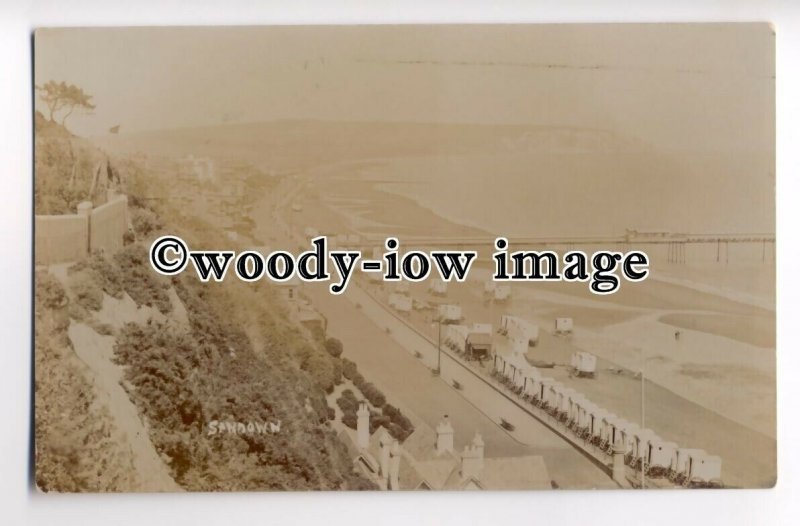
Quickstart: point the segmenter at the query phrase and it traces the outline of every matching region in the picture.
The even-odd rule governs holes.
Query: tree
[[[343,346],[341,341],[335,338],[330,337],[325,342],[325,347],[328,353],[332,356],[336,358],[340,357],[343,351]]]
[[[50,121],[54,121],[54,115],[62,110],[67,110],[60,121],[63,127],[67,118],[72,114],[75,109],[80,109],[88,111],[93,110],[96,106],[91,102],[92,96],[86,93],[80,88],[72,84],[68,84],[63,81],[57,82],[50,80],[41,86],[37,85],[36,88],[42,101],[47,105],[49,112],[49,117]]]

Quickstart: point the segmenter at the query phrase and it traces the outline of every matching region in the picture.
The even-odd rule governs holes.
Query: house
[[[363,401],[358,412],[357,428],[354,439],[352,430],[346,429],[339,434],[353,455],[355,467],[384,490],[497,490],[550,489],[552,485],[542,456],[531,455],[527,456],[494,458],[485,456],[485,445],[480,434],[476,432],[470,442],[459,452],[454,445],[455,432],[446,414],[434,430],[423,424],[417,425],[414,432],[401,444],[381,426],[369,435],[369,410]]]

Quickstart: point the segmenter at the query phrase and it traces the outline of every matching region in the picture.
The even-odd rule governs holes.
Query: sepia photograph
[[[734,489],[773,488],[777,482],[776,315],[776,31],[770,23],[715,23],[309,25],[170,27],[38,27],[32,36],[33,160],[32,480],[40,493],[139,493],[172,492]]]

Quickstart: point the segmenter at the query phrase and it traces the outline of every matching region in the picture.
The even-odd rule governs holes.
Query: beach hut
[[[624,419],[617,417],[612,418],[608,418],[606,422],[607,424],[607,440],[610,448],[616,444],[621,442],[621,428],[628,424]]]
[[[570,413],[572,397],[576,394],[575,390],[571,388],[566,388],[561,391],[559,398],[559,405],[558,409],[559,413],[564,420],[568,420]]]
[[[556,334],[571,334],[573,330],[573,319],[568,317],[559,317],[555,319],[555,330]]]
[[[589,426],[589,412],[595,404],[585,398],[583,398],[576,401],[577,406],[576,410],[577,416],[575,426],[576,430],[579,431],[579,436],[583,436]]]
[[[469,327],[462,325],[448,325],[443,328],[445,336],[445,341],[448,346],[457,352],[464,353],[466,350],[466,342],[469,331]]]
[[[689,454],[687,473],[688,483],[695,486],[706,487],[717,484],[721,485],[721,469],[722,461],[719,456],[710,455],[705,452],[700,453],[698,452]]]
[[[506,366],[506,362],[505,357],[499,354],[500,353],[495,353],[494,358],[494,371],[500,375],[504,375]]]
[[[510,339],[523,341],[525,346],[534,346],[538,343],[539,335],[539,326],[516,316],[505,314],[501,316],[500,325],[498,329],[498,333],[508,336]]]
[[[620,427],[619,432],[620,436],[619,438],[624,447],[626,455],[633,454],[635,443],[634,435],[641,430],[638,425],[628,422],[624,422]]]
[[[564,387],[560,382],[554,381],[549,385],[545,395],[545,400],[549,408],[553,410],[554,412],[558,410],[560,394]]]
[[[655,433],[655,432],[648,428],[640,429],[633,433],[633,438],[634,442],[633,447],[633,457],[637,460],[646,460],[646,455],[648,451],[648,443],[652,440],[661,440]]]
[[[608,412],[602,417],[601,424],[601,442],[605,444],[613,444],[614,436],[614,431],[613,422],[617,420],[617,416],[612,413]]]
[[[432,295],[443,296],[447,294],[447,282],[438,279],[434,279],[429,282],[428,290]]]
[[[587,400],[586,402],[582,407],[580,428],[584,430],[584,436],[590,436],[594,425],[594,415],[602,409],[592,402]]]
[[[526,377],[527,377],[530,366],[521,353],[516,352],[512,352],[506,359],[506,364],[505,375],[512,383],[516,387],[520,388],[524,387]]]
[[[465,340],[465,353],[468,359],[483,359],[491,356],[492,348],[492,335],[484,332],[474,332],[471,329]]]
[[[511,289],[509,285],[497,285],[494,289],[493,293],[495,301],[505,301],[509,299],[511,295]]]
[[[589,422],[588,431],[593,443],[599,444],[602,440],[603,424],[604,419],[609,413],[604,409],[595,406],[589,413]]]
[[[696,448],[679,448],[674,451],[670,465],[670,478],[674,480],[683,480],[688,474],[689,461],[690,455],[701,455],[706,454],[705,450]]]
[[[583,377],[594,377],[596,370],[596,365],[597,361],[596,356],[587,352],[579,351],[572,354],[571,363],[577,375]]]
[[[526,381],[529,376],[528,372],[531,367],[522,357],[522,362],[515,369],[514,376],[512,380],[516,388],[520,389],[520,392],[522,392],[526,385]]]
[[[534,397],[536,394],[536,387],[541,378],[541,374],[539,370],[535,367],[531,366],[528,371],[525,379],[524,390],[523,389],[524,394],[530,397]]]
[[[538,397],[543,405],[547,403],[549,391],[552,384],[557,383],[552,378],[546,377],[542,377],[538,384]]]
[[[657,438],[651,438],[648,442],[648,449],[645,459],[649,466],[649,475],[655,477],[664,476],[668,474],[672,460],[678,447],[676,443],[667,441]]]
[[[573,423],[577,423],[578,419],[579,402],[585,402],[585,398],[580,392],[574,391],[568,395],[568,403],[569,407],[568,412],[568,421]]]
[[[389,297],[389,306],[399,312],[406,313],[410,312],[412,309],[412,300],[409,296],[401,295],[403,294],[392,293]]]
[[[446,324],[458,322],[463,318],[462,313],[462,309],[460,305],[448,304],[443,304],[438,306],[438,318],[441,323]]]

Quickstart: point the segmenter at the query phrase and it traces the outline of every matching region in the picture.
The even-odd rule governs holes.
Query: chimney
[[[367,449],[369,445],[370,430],[369,429],[370,412],[365,401],[361,401],[357,413],[357,444],[360,449]]]
[[[454,443],[453,438],[454,432],[449,420],[448,415],[444,415],[443,420],[436,426],[436,453],[440,455],[446,452],[453,452],[454,448]]]
[[[392,438],[385,429],[384,429],[380,439],[380,457],[379,461],[380,465],[380,473],[382,482],[384,486],[388,483],[390,466],[390,451],[393,439]]]
[[[472,443],[473,447],[475,450],[480,461],[480,467],[483,468],[484,452],[484,443],[481,436],[479,432],[476,432],[473,438]]]
[[[390,451],[389,474],[389,488],[392,490],[400,490],[399,481],[399,475],[401,455],[401,451],[398,440],[394,440]]]
[[[472,445],[465,446],[462,454],[461,471],[461,475],[462,479],[473,477],[474,478],[479,479],[483,462],[480,452],[476,446]]]

